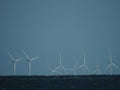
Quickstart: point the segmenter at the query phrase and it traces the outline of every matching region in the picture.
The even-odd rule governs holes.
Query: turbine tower
[[[77,63],[74,63],[76,64],[72,67],[74,68],[69,68],[69,70],[73,71],[74,75],[77,75],[77,71],[76,73],[77,67]]]
[[[24,55],[25,55],[27,60],[29,64],[29,75],[31,75],[31,65],[32,61],[33,61],[39,58],[39,57],[30,58],[27,53],[23,50]]]
[[[12,61],[14,69],[13,68],[14,74],[15,76],[16,74],[16,63],[22,60],[23,60],[23,58],[19,58],[15,59],[9,52],[8,54]]]
[[[93,74],[101,74],[101,72],[99,68],[99,60],[97,58],[97,64],[96,68],[93,72]]]
[[[65,73],[66,71],[66,70],[62,64],[61,55],[61,53],[59,53],[60,61],[59,59],[59,64],[54,70],[58,72],[60,76],[62,73],[62,69]]]
[[[84,54],[84,60],[83,58],[84,61],[82,65],[78,66],[78,69],[82,69],[83,73],[85,73],[85,68],[89,74],[89,70],[87,65],[86,64],[86,56]]]
[[[112,76],[112,67],[116,68],[116,69],[120,70],[120,68],[114,63],[113,63],[111,55],[111,52],[109,50],[109,63],[107,67],[106,67],[104,72],[106,72],[109,68],[109,72]]]

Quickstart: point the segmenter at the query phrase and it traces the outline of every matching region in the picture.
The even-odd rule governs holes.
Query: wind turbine
[[[59,64],[54,70],[58,72],[60,76],[62,72],[61,73],[62,69],[65,73],[66,71],[66,70],[62,64],[61,55],[61,53],[59,53],[59,55],[60,59]]]
[[[93,74],[101,74],[101,72],[99,68],[99,60],[97,58],[97,64],[96,68],[93,72]]]
[[[39,57],[30,58],[27,53],[23,50],[24,55],[25,55],[27,60],[29,64],[29,75],[31,75],[31,62],[39,58]]]
[[[110,74],[112,74],[112,67],[116,68],[116,69],[120,70],[120,68],[114,63],[113,63],[111,55],[111,52],[109,50],[109,63],[107,67],[106,67],[104,72],[106,72],[109,68],[110,72],[109,70]]]
[[[52,75],[52,73],[56,73],[57,74],[59,72],[54,69],[53,70],[49,64],[48,63],[48,68],[50,71],[50,75]]]
[[[84,54],[84,60],[83,58],[84,61],[82,65],[78,66],[78,68],[83,70],[83,74],[85,72],[85,68],[89,74],[89,70],[87,65],[86,64],[86,56]]]
[[[72,67],[74,68],[70,68],[68,69],[74,72],[74,75],[77,75],[77,71],[76,73],[77,67],[77,63],[74,63],[76,64]]]
[[[15,76],[16,74],[16,63],[22,60],[23,60],[23,58],[19,58],[15,59],[9,52],[8,54],[12,61],[14,69],[13,68],[14,74]]]

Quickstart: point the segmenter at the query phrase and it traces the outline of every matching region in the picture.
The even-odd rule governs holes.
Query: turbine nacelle
[[[24,59],[25,58],[19,58],[15,59],[9,52],[8,54],[11,59],[12,63],[15,63],[20,61]]]
[[[53,70],[49,64],[48,65],[48,69],[50,70],[50,74],[54,73],[58,74],[58,70],[57,72],[54,68]]]
[[[37,59],[39,59],[39,57],[30,58],[24,50],[23,51],[23,52],[25,56],[27,61],[28,61],[29,65],[29,75],[31,75],[31,62]]]
[[[96,68],[93,72],[93,74],[101,74],[101,72],[99,68],[99,62],[97,58],[97,63]]]
[[[14,68],[14,76],[16,73],[16,63],[24,59],[22,58],[15,59],[10,53],[8,53],[9,57],[10,57],[12,62],[14,65],[13,64]]]
[[[53,72],[58,73],[60,76],[62,73],[62,71],[66,72],[66,70],[64,66],[62,64],[61,53],[59,53],[59,59],[60,57],[59,61],[59,65],[54,69],[51,69],[51,68],[48,63],[48,66],[52,73]]]
[[[89,70],[87,65],[86,64],[86,56],[84,54],[83,64],[79,66],[78,65],[78,69],[82,69],[84,71],[82,72],[86,72],[84,70],[86,69],[89,74]]]
[[[109,63],[107,67],[105,68],[104,72],[105,72],[109,69],[110,70],[110,74],[112,74],[112,67],[116,68],[116,69],[120,70],[120,69],[114,62],[113,64],[111,53],[109,50]]]

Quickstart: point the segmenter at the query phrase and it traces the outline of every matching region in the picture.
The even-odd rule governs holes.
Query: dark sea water
[[[0,76],[0,90],[120,90],[120,75],[88,75],[76,76],[72,76],[66,75],[68,76]]]

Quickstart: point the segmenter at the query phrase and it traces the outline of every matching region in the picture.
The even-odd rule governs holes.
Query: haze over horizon
[[[59,54],[61,51],[62,60],[62,64],[67,68],[74,66],[75,62],[78,62],[80,66],[83,62],[83,57],[86,52],[86,63],[88,66],[91,73],[96,67],[97,59],[99,60],[100,69],[102,73],[109,63],[109,51],[110,49],[113,62],[120,67],[120,0],[0,0],[0,57],[0,75],[13,75],[13,64],[8,54],[9,51],[15,58],[23,57],[24,59],[25,57],[22,50],[25,50],[30,57],[34,57],[38,56],[41,58],[32,62],[32,75],[45,75],[49,73],[49,68],[48,70],[47,61],[53,69],[59,64]],[[17,75],[28,75],[28,64],[27,60],[23,60],[17,63],[17,72],[16,70]],[[114,68],[112,74],[120,74],[120,72]],[[81,74],[80,70],[77,74]],[[73,72],[69,72],[69,74],[73,74]]]

